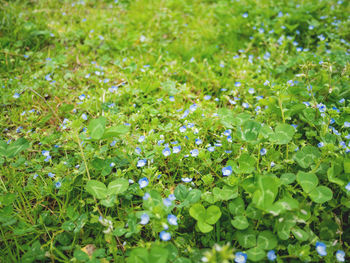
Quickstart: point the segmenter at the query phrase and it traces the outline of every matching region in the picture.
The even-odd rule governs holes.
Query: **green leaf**
[[[238,174],[245,174],[252,173],[255,169],[255,164],[256,162],[254,158],[247,153],[244,153],[237,159],[238,165],[234,163],[233,168],[234,172]]]
[[[344,166],[344,172],[346,173],[350,173],[350,159],[344,159],[344,164],[343,162]]]
[[[218,188],[219,187],[214,187],[213,192],[214,195],[216,200],[219,200],[228,201],[228,200],[236,198],[238,195],[238,187],[230,187],[225,185],[222,189]]]
[[[30,146],[28,141],[26,140],[27,139],[21,138],[8,145],[6,150],[6,154],[8,158],[11,158],[17,155],[18,154],[22,151],[26,150]]]
[[[256,245],[256,234],[253,230],[249,229],[245,230],[236,232],[235,235],[237,239],[239,244],[244,248],[248,248],[255,247]]]
[[[189,191],[185,185],[181,184],[179,184],[175,189],[174,194],[177,199],[181,201],[185,200],[185,199],[187,196]]]
[[[241,129],[238,134],[240,138],[244,140],[249,142],[251,141],[255,141],[258,137],[261,128],[261,124],[255,121],[249,120],[245,122],[244,122]]]
[[[150,263],[149,259],[148,261],[149,254],[148,250],[145,248],[136,248],[131,250],[130,257],[126,259],[127,263]]]
[[[0,156],[6,156],[7,154],[7,148],[8,146],[6,142],[4,141],[0,141]]]
[[[129,183],[127,179],[121,178],[119,178],[109,183],[108,188],[108,193],[109,195],[116,194],[116,195],[120,194],[124,192],[128,189],[129,185]]]
[[[288,144],[292,139],[295,133],[295,129],[291,125],[285,124],[278,124],[275,129],[275,130],[274,134],[269,137],[270,141],[276,144],[280,144],[280,145],[284,144]]]
[[[248,259],[254,262],[260,262],[265,258],[266,254],[266,252],[262,249],[258,247],[254,247],[256,248],[252,248],[246,251]]]
[[[246,217],[242,215],[237,215],[239,216],[235,216],[233,220],[231,220],[231,223],[236,229],[243,230],[247,228],[248,228],[249,224],[249,223]]]
[[[200,231],[204,233],[207,233],[213,230],[213,226],[212,226],[208,224],[203,221],[199,220],[201,221],[197,221],[197,226]]]
[[[335,172],[335,168],[333,164],[332,165],[328,170],[327,172],[328,180],[333,183],[340,185],[338,186],[342,186],[346,183],[344,181],[339,178],[336,177]]]
[[[231,214],[235,215],[239,215],[244,213],[245,211],[245,205],[243,199],[240,197],[238,197],[238,198],[229,203],[228,207]]]
[[[325,186],[318,186],[318,187],[311,191],[309,195],[312,201],[316,202],[321,204],[331,200],[333,195],[332,190],[329,188]]]
[[[321,157],[321,153],[320,152],[316,147],[312,146],[305,146],[299,151],[295,154],[294,158],[301,167],[307,169],[305,168],[309,168],[311,164],[312,164]]]
[[[165,248],[163,248],[155,246],[151,248],[149,255],[149,262],[156,263],[166,263],[170,261],[168,261],[169,251]]]
[[[271,206],[275,199],[277,195],[278,191],[278,185],[279,185],[277,177],[269,175],[260,175],[258,179],[258,183],[259,189],[253,193],[253,202],[256,206],[257,207],[263,210],[267,209],[270,205]]]
[[[115,137],[120,137],[128,133],[130,129],[129,126],[123,125],[117,125],[119,126],[111,127],[106,129],[103,135],[103,139],[105,139]]]
[[[88,192],[95,197],[99,199],[105,199],[107,196],[107,187],[101,182],[95,180],[91,180],[87,182],[86,188],[87,192]]]
[[[291,231],[297,240],[301,241],[305,241],[308,240],[309,236],[308,233],[298,227],[293,227],[291,230]]]
[[[265,250],[269,250],[274,249],[277,245],[277,239],[276,237],[271,231],[267,230],[260,233],[257,239],[257,246]]]
[[[318,184],[318,179],[316,175],[311,173],[307,173],[300,171],[299,171],[297,175],[297,181],[301,186],[302,187],[304,192],[309,193],[314,189],[315,189]]]
[[[281,175],[280,180],[281,184],[288,185],[294,182],[296,178],[295,174],[291,173],[285,173]]]
[[[221,216],[221,211],[219,207],[214,205],[212,205],[207,208],[205,216],[205,222],[211,224],[215,224]]]
[[[185,202],[189,204],[195,203],[199,201],[201,196],[201,191],[198,189],[191,189],[193,190],[189,191],[184,201]]]
[[[99,117],[101,118],[91,120],[88,126],[88,129],[90,133],[91,138],[96,140],[101,139],[104,133],[106,124],[106,118],[104,117]]]
[[[197,221],[201,219],[205,219],[206,215],[206,209],[202,206],[204,205],[199,204],[195,204],[189,209],[189,213],[191,216],[192,217],[197,220]]]

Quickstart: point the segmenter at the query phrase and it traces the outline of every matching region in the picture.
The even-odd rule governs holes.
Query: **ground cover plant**
[[[350,236],[350,114],[349,58],[350,40],[349,1],[244,0],[192,1],[109,0],[61,1],[52,0],[0,1],[0,262],[140,262],[144,263],[237,262],[346,262],[349,256]]]

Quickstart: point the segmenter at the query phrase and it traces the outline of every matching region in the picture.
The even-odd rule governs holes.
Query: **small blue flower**
[[[175,215],[171,214],[170,213],[167,217],[167,220],[170,225],[178,225],[177,221],[177,217]]]
[[[264,148],[263,147],[260,151],[260,153],[262,156],[266,154],[267,152],[268,151]]]
[[[215,147],[214,146],[210,146],[206,149],[210,152],[214,152],[215,151]]]
[[[247,260],[247,254],[242,252],[237,252],[235,255],[235,262],[238,263],[245,263]]]
[[[181,150],[181,146],[174,146],[173,149],[173,153],[176,154],[180,152]]]
[[[198,138],[196,139],[195,140],[195,144],[197,145],[201,145],[202,144],[202,140]]]
[[[38,176],[38,174],[34,174],[33,177],[33,179],[36,179]]]
[[[169,96],[169,100],[173,102],[175,101],[175,100],[174,96]]]
[[[249,107],[249,104],[245,102],[243,104],[242,102],[242,107],[246,109],[250,108]]]
[[[344,122],[344,127],[349,128],[350,126],[350,122]]]
[[[345,101],[345,99],[343,97],[340,101],[339,99],[339,103],[343,104]]]
[[[182,133],[186,131],[186,126],[184,125],[182,126],[181,126],[179,130],[180,130],[181,134]]]
[[[345,187],[346,190],[350,192],[350,181]]]
[[[267,257],[269,261],[274,261],[277,257],[274,250],[270,250],[269,252],[268,250]]]
[[[270,164],[270,166],[271,168],[275,166],[276,164],[272,161]]]
[[[204,98],[204,100],[210,100],[211,98],[211,96],[209,95],[205,95]]]
[[[199,150],[198,149],[194,149],[190,151],[191,156],[196,157],[198,156],[199,152]]]
[[[226,166],[228,167],[224,167],[223,166],[222,171],[223,176],[228,176],[232,174],[232,167],[230,166]]]
[[[149,223],[150,219],[150,218],[148,214],[145,213],[141,215],[141,219],[140,224],[145,225]]]
[[[186,183],[188,183],[192,181],[194,179],[186,177],[185,178],[181,178],[182,181]]]
[[[116,141],[115,140],[111,142],[110,145],[112,147],[116,145]]]
[[[321,256],[325,256],[327,255],[326,246],[323,242],[316,242],[316,249],[317,253]]]
[[[87,120],[88,118],[86,114],[84,112],[81,116],[81,117],[83,120]]]
[[[326,106],[325,105],[320,103],[321,104],[317,104],[317,107],[321,113],[324,113],[326,110]]]
[[[172,201],[176,200],[176,198],[174,194],[169,194],[168,199]]]
[[[84,94],[82,94],[78,97],[79,99],[79,100],[83,101],[86,97]]]
[[[255,93],[255,89],[253,88],[251,88],[247,91],[251,94],[254,94]]]
[[[139,154],[140,154],[142,150],[140,149],[142,148],[136,147],[135,150],[136,153]]]
[[[143,200],[148,200],[150,198],[150,194],[149,193],[145,193],[143,197]]]
[[[140,136],[138,140],[139,143],[141,143],[145,140],[145,136]]]
[[[171,235],[170,233],[165,231],[161,231],[160,234],[160,239],[163,241],[169,241],[171,239]]]
[[[235,82],[234,86],[235,84],[235,87],[240,87],[241,85],[241,83],[239,82]]]
[[[320,144],[319,142],[317,146],[320,148],[324,147],[324,143],[322,142],[320,142]]]
[[[114,167],[115,165],[114,161],[113,163],[112,161],[110,164],[110,167]]]
[[[248,17],[248,13],[247,12],[243,14],[242,15],[243,18],[247,18]]]
[[[166,157],[168,157],[171,153],[171,152],[170,148],[166,147],[167,148],[163,149],[162,154]]]
[[[146,159],[142,159],[138,161],[137,166],[138,167],[142,167],[146,165],[147,161]]]
[[[168,199],[170,198],[166,198],[164,199],[163,200],[163,204],[167,207],[171,206],[172,204],[172,200]]]
[[[138,182],[141,189],[145,187],[149,184],[149,180],[145,177],[141,178]]]
[[[62,187],[61,186],[61,181],[60,183],[59,181],[55,183],[55,187],[58,188]]]
[[[48,175],[51,179],[52,178],[56,175],[53,173],[49,172]]]
[[[162,139],[163,140],[159,140],[157,143],[158,146],[162,145],[165,141]]]
[[[345,252],[342,250],[338,250],[336,253],[336,258],[338,262],[345,262]]]

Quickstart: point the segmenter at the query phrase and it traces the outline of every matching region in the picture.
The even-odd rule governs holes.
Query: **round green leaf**
[[[265,258],[266,256],[266,252],[262,249],[259,247],[254,247],[256,248],[252,248],[246,251],[248,259],[254,262],[259,262]]]
[[[260,233],[257,240],[257,246],[265,250],[270,250],[276,247],[277,245],[277,239],[275,235],[270,231],[267,230]]]
[[[308,240],[309,236],[309,234],[303,230],[298,227],[293,227],[291,230],[296,239],[300,241],[304,241]]]
[[[246,217],[241,215],[237,215],[239,216],[235,216],[233,220],[231,220],[231,223],[236,229],[243,230],[247,228],[248,228],[249,224],[249,223]]]
[[[92,195],[98,199],[105,199],[107,196],[107,187],[101,182],[95,180],[91,180],[87,182],[86,188],[87,192],[88,192]]]
[[[244,248],[248,248],[255,247],[256,245],[257,240],[256,239],[256,234],[253,230],[249,229],[248,230],[238,231],[235,233],[235,237],[237,238],[239,244]]]
[[[294,158],[297,162],[302,168],[309,168],[311,164],[312,164],[318,159],[321,157],[321,153],[320,152],[316,147],[312,146],[305,146],[299,151],[295,154]]]
[[[129,185],[129,183],[127,179],[121,178],[119,178],[109,183],[108,188],[108,193],[109,195],[114,194],[118,195],[124,192],[128,189]]]
[[[302,187],[304,192],[309,193],[314,189],[315,189],[318,184],[318,179],[316,175],[311,173],[307,173],[300,171],[299,171],[297,175],[297,181],[301,186]]]
[[[332,199],[333,194],[331,189],[325,186],[319,186],[310,192],[309,197],[310,195],[311,200],[317,203],[324,203]]]
[[[197,226],[200,231],[204,233],[207,233],[213,230],[213,226],[212,226],[208,224],[203,221],[199,220],[198,222],[197,220]]]
[[[222,213],[221,212],[220,208],[214,205],[210,205],[212,206],[208,207],[205,216],[205,222],[209,224],[215,224],[221,216]]]
[[[231,214],[236,215],[242,214],[245,210],[245,205],[243,199],[240,197],[236,198],[236,199],[229,203],[228,207]]]
[[[91,120],[88,126],[89,131],[92,139],[101,139],[104,133],[105,129],[106,122],[106,118],[102,117],[99,117],[101,118]]]
[[[295,132],[295,130],[291,125],[285,124],[278,124],[275,129],[275,130],[274,134],[270,136],[270,141],[276,144],[288,144],[292,139]]]
[[[194,219],[198,220],[203,219],[205,219],[206,215],[206,211],[204,207],[202,206],[204,205],[199,204],[195,204],[189,209],[189,213]]]
[[[280,180],[281,184],[287,185],[292,183],[294,182],[296,178],[295,174],[291,173],[285,173],[281,175]]]

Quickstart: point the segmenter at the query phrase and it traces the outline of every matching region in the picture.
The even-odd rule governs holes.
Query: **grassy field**
[[[152,263],[301,262],[346,262],[350,252],[350,63],[350,3],[346,1],[320,0],[254,0],[115,0],[87,0],[83,1],[57,0],[0,1],[0,262],[102,262]]]

